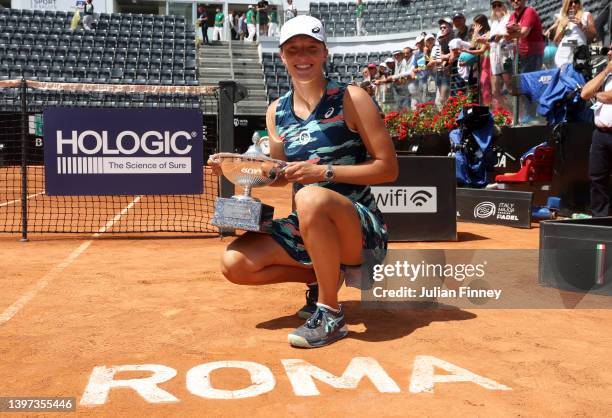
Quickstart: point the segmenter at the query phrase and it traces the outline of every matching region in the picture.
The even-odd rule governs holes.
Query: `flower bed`
[[[442,135],[446,136],[448,132],[458,127],[456,120],[459,114],[464,107],[476,106],[472,101],[470,97],[460,92],[455,96],[450,97],[440,110],[433,102],[427,102],[422,104],[418,104],[416,109],[405,109],[401,111],[393,111],[385,115],[384,122],[391,136],[396,143],[397,149],[401,150],[410,145],[404,143],[415,137],[421,138],[433,135]],[[493,117],[495,125],[500,128],[504,126],[508,126],[512,124],[512,118],[510,112],[504,109],[498,109],[493,111]]]

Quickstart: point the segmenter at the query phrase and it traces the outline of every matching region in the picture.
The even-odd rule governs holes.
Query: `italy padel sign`
[[[163,194],[199,194],[203,192],[203,162],[202,117],[200,112],[194,109],[131,109],[69,108],[56,107],[43,110],[44,134],[45,186],[47,195],[108,195]]]

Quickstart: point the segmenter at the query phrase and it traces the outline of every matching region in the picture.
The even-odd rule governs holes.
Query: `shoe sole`
[[[305,348],[317,348],[325,346],[333,343],[347,336],[349,332],[345,324],[338,332],[333,338],[323,341],[315,343],[310,343],[304,338],[300,336],[292,334],[288,334],[288,341],[290,345],[294,347]]]

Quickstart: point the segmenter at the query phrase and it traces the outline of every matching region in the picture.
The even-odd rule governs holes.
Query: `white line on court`
[[[17,203],[21,202],[21,199],[17,199],[11,201],[0,203],[0,207],[7,206]],[[42,191],[41,192],[33,194],[27,196],[27,199],[31,199],[32,198],[40,195],[45,193],[46,192]]]
[[[33,288],[24,294],[15,302],[0,314],[0,325],[4,324],[12,318],[32,299],[54,279],[58,276],[75,260],[90,246],[94,239],[99,237],[109,229],[136,204],[139,202],[142,196],[136,196],[133,201],[124,208],[95,233],[92,236],[92,238],[82,244],[68,255],[63,261],[54,267],[39,280]]]

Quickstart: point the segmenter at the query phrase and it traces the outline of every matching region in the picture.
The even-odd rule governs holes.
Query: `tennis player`
[[[298,314],[303,318],[307,317],[306,323],[288,335],[290,345],[308,348],[325,346],[346,336],[348,332],[342,308],[338,301],[338,290],[342,283],[341,267],[361,265],[363,249],[385,249],[387,245],[387,230],[369,185],[394,181],[399,173],[393,144],[376,107],[367,92],[357,86],[347,86],[325,78],[324,67],[328,54],[325,31],[321,22],[314,17],[303,15],[287,21],[280,31],[280,55],[292,80],[292,89],[269,106],[266,117],[271,157],[289,162],[282,175],[272,186],[294,185],[295,211],[285,218],[272,221],[270,234],[247,232],[229,244],[222,258],[222,273],[232,283],[247,285],[259,285],[283,282],[301,282],[309,285],[306,304]],[[213,155],[209,161],[216,174],[221,171]]]

